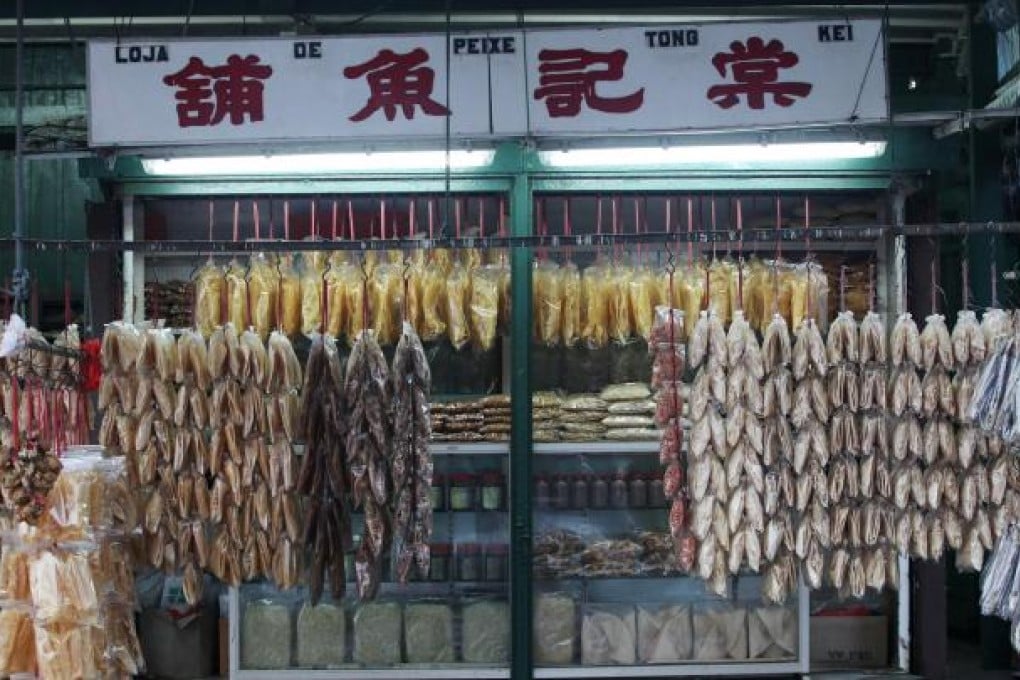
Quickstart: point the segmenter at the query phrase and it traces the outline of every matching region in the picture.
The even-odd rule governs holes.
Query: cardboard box
[[[811,616],[810,621],[810,662],[812,667],[837,668],[884,668],[888,666],[888,619],[884,616]]]

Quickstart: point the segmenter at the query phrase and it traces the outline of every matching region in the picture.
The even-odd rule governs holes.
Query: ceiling
[[[725,1],[712,3],[705,0],[642,0],[638,6],[612,0],[348,0],[340,4],[332,0],[172,0],[161,2],[131,0],[24,0],[28,39],[61,41],[91,37],[275,35],[299,33],[338,34],[342,33],[432,30],[445,26],[448,10],[452,27],[462,29],[507,26],[536,26],[565,24],[600,24],[734,21],[738,20],[864,16],[889,17],[891,41],[903,43],[933,43],[940,39],[955,39],[965,27],[968,4],[956,2],[900,3],[846,2],[837,5],[793,0],[745,2]],[[15,35],[15,0],[0,3],[0,41],[11,41]]]

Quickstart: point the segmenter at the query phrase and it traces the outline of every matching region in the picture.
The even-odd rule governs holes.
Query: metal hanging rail
[[[0,248],[8,248],[19,241],[26,248],[37,252],[68,251],[88,252],[183,253],[220,254],[266,252],[335,251],[368,251],[438,249],[586,248],[593,248],[633,244],[664,244],[680,242],[710,243],[735,241],[739,235],[737,229],[694,227],[670,232],[621,233],[468,237],[315,240],[170,240],[152,241],[44,239],[40,238],[0,239]],[[744,228],[742,232],[744,243],[774,243],[777,239],[786,242],[812,241],[835,242],[877,240],[887,235],[913,237],[1020,235],[1020,222],[982,222],[978,223],[950,223],[915,225],[870,225],[827,227]]]

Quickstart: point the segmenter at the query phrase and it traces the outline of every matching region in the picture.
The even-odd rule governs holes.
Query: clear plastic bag
[[[476,269],[471,272],[471,287],[469,304],[471,328],[471,337],[474,345],[484,351],[490,350],[494,346],[498,325],[499,301],[499,271],[496,267],[487,266]]]
[[[455,349],[460,350],[468,343],[471,337],[467,308],[470,290],[470,273],[458,263],[451,270],[446,281],[446,317],[449,340]]]
[[[215,327],[222,323],[222,310],[226,283],[223,270],[210,261],[197,272],[194,278],[195,302],[194,314],[196,327],[207,339]]]
[[[565,665],[573,662],[578,640],[578,632],[576,627],[577,605],[574,599],[567,593],[548,593],[537,596],[535,604],[534,651],[536,663],[544,665]]]
[[[226,308],[225,321],[233,324],[236,329],[241,330],[246,329],[249,324],[249,306],[248,283],[245,270],[237,260],[232,260],[228,266],[224,274],[226,293]]]

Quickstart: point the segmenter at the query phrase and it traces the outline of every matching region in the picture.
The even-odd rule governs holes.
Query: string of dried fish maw
[[[195,305],[194,309],[195,323],[197,329],[207,339],[217,325],[222,322],[226,283],[223,270],[210,261],[199,270],[194,277]]]
[[[471,286],[469,302],[471,334],[474,345],[485,351],[491,349],[495,342],[497,331],[499,308],[499,270],[491,266],[485,266],[474,269],[471,273]],[[402,341],[406,335],[406,330],[401,336]]]

